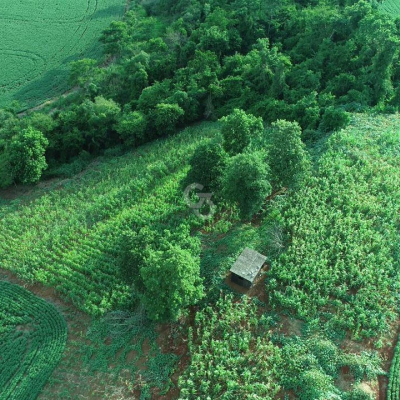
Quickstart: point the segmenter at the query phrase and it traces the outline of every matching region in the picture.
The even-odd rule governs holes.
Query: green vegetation
[[[398,209],[400,202],[400,194],[398,144],[400,140],[398,128],[399,116],[385,117],[377,116],[356,116],[349,128],[333,135],[328,141],[325,151],[318,161],[316,175],[294,193],[281,201],[279,206],[285,230],[290,233],[290,245],[287,250],[272,266],[266,290],[270,293],[271,305],[288,309],[299,317],[307,320],[317,317],[325,320],[332,330],[350,330],[355,337],[380,335],[387,330],[387,324],[396,318],[398,309],[397,294],[399,287],[398,231]]]
[[[343,352],[335,342],[319,334],[313,325],[306,326],[304,337],[293,337],[279,336],[273,333],[277,326],[276,316],[261,311],[256,301],[252,301],[245,297],[239,300],[230,295],[220,298],[213,307],[207,306],[197,313],[195,319],[195,328],[190,328],[189,339],[190,363],[178,381],[181,389],[180,399],[217,398],[274,399],[283,390],[294,391],[299,399],[306,400],[347,399],[372,400],[372,396],[359,389],[359,384],[364,381],[376,379],[377,375],[382,373],[380,366],[381,360],[376,352],[365,352],[358,354]],[[355,384],[353,391],[344,391],[335,387],[335,381],[344,367],[349,369]]]
[[[77,57],[66,45],[60,53],[69,55],[72,93],[40,109],[18,115],[19,105],[9,100],[31,101],[41,79],[25,84],[30,74],[14,69],[26,79],[10,89],[0,83],[6,107],[0,111],[0,185],[8,198],[25,188],[11,184],[36,184],[42,177],[50,179],[18,199],[0,201],[0,267],[18,274],[23,280],[48,285],[94,319],[90,329],[79,337],[76,348],[88,371],[122,379],[129,396],[151,399],[167,394],[181,399],[296,398],[303,400],[370,400],[382,363],[391,331],[399,321],[399,192],[400,26],[392,2],[341,0],[230,0],[129,1],[124,18],[109,24],[94,44],[94,28],[122,13],[123,4],[110,3],[87,3],[89,17],[77,20],[83,9],[71,3],[63,39],[69,39],[69,30],[89,25],[77,46],[85,46]],[[241,300],[229,281],[228,271],[245,246],[267,255],[266,280],[260,278]],[[61,89],[49,86],[55,66],[49,62],[40,95]],[[43,12],[39,23],[33,14],[30,22],[51,29],[54,11]],[[397,354],[391,376],[390,396],[395,390]],[[26,22],[28,8],[15,17],[15,24]],[[103,59],[91,55],[90,45],[103,50]],[[295,319],[300,327],[291,330],[288,318]],[[46,50],[53,52],[53,40],[63,43],[56,34]]]
[[[0,56],[0,69],[2,73],[0,80],[0,106],[6,106],[13,100],[18,100],[22,107],[33,106],[62,93],[68,88],[68,62],[85,56],[98,57],[102,54],[95,44],[102,30],[106,28],[112,20],[122,16],[126,4],[125,0],[75,1],[64,2],[55,6],[51,2],[43,0],[21,4],[17,2],[3,2],[0,6],[2,33]]]
[[[234,304],[232,296],[218,300],[215,309],[208,307],[196,314],[195,327],[189,331],[189,348],[191,359],[189,366],[179,380],[179,385],[181,390],[180,399],[214,398],[273,399],[279,391],[276,363],[279,358],[279,349],[271,343],[271,334],[266,331],[269,327],[268,322],[265,318],[259,319],[257,315],[257,307],[245,300]]]
[[[0,397],[4,399],[35,399],[38,395],[62,357],[67,337],[67,327],[64,319],[54,306],[38,298],[23,288],[0,280],[0,352],[1,356],[0,371]]]
[[[399,17],[400,15],[400,2],[397,0],[384,0],[380,3],[379,7],[380,11],[384,12],[393,17]]]
[[[239,208],[241,219],[248,220],[259,211],[267,196],[271,194],[272,188],[268,180],[269,171],[264,152],[255,152],[253,153],[245,153],[236,155],[230,159],[223,177],[224,194],[227,200],[233,204],[237,204]]]
[[[399,342],[396,347],[395,351],[390,370],[388,390],[387,393],[387,400],[398,400],[400,397],[400,347]]]
[[[54,287],[81,309],[90,314],[101,314],[108,310],[133,301],[130,287],[119,274],[119,257],[123,252],[124,236],[131,231],[150,226],[161,232],[167,229],[173,232],[180,231],[183,225],[194,227],[200,225],[198,220],[184,202],[181,181],[186,176],[189,158],[198,145],[209,138],[217,135],[218,131],[212,124],[188,129],[172,139],[157,142],[120,157],[100,159],[90,167],[86,173],[75,179],[55,184],[54,190],[49,190],[27,204],[22,200],[9,203],[1,207],[0,234],[0,263],[3,268],[16,272],[24,280],[41,283]]]
[[[196,148],[193,156],[190,161],[190,171],[188,172],[187,181],[188,184],[197,183],[201,183],[206,188],[205,190],[216,192],[220,192],[222,184],[222,176],[227,163],[228,157],[221,144],[216,140],[211,140]]]
[[[172,353],[162,353],[157,342],[158,336],[155,325],[148,319],[141,308],[135,312],[119,311],[112,312],[92,323],[86,337],[87,343],[80,343],[77,349],[77,357],[83,359],[83,364],[87,370],[88,376],[97,372],[105,373],[110,372],[115,379],[121,374],[129,381],[129,386],[133,386],[139,380],[142,387],[142,393],[155,387],[162,391],[168,391],[171,382],[170,377],[176,366],[179,357]],[[145,343],[149,344],[149,349],[144,352]]]
[[[230,115],[222,119],[223,123],[222,129],[222,133],[224,140],[224,148],[226,152],[232,156],[243,152],[245,148],[249,145],[254,137],[256,138],[262,135],[263,129],[263,123],[261,118],[257,118],[250,114],[246,114],[243,110],[235,109]]]
[[[182,310],[188,306],[196,304],[202,296],[202,281],[200,277],[200,241],[190,236],[189,225],[182,224],[175,227],[173,232],[166,229],[158,231],[145,226],[138,231],[129,232],[124,240],[125,253],[122,254],[123,260],[120,266],[128,282],[134,285],[135,290],[150,317],[154,320],[164,322],[177,320]]]
[[[310,171],[310,162],[309,155],[304,144],[301,139],[301,127],[296,123],[291,123],[283,120],[279,120],[273,123],[267,139],[268,155],[274,187],[277,189],[284,187],[292,187],[300,184]]]
[[[43,170],[47,168],[47,165],[45,157],[45,152],[49,142],[40,131],[34,130],[32,127],[27,129],[23,130],[13,138],[10,144],[9,155],[9,161],[10,169],[13,174],[13,180],[23,183],[35,183],[39,181]]]
[[[347,112],[364,111],[370,109],[397,111],[400,104],[399,29],[395,19],[380,11],[375,2],[346,0],[322,1],[277,1],[272,7],[268,2],[237,0],[231,2],[195,0],[191,1],[160,0],[155,2],[132,2],[122,21],[113,22],[101,35],[106,65],[88,57],[71,65],[70,84],[81,89],[64,101],[54,105],[56,110],[47,123],[38,123],[33,114],[19,120],[9,103],[0,120],[0,159],[6,160],[8,149],[2,144],[19,131],[30,126],[42,132],[50,142],[45,156],[51,171],[57,175],[59,164],[77,162],[83,152],[97,155],[115,145],[134,146],[174,133],[178,129],[205,118],[213,120],[229,116],[236,128],[224,145],[231,154],[241,151],[251,136],[261,129],[261,117],[267,125],[281,119],[298,123],[302,129],[302,138],[309,142],[316,141],[328,132],[341,129],[350,121]],[[121,7],[113,5],[101,13],[102,18],[90,20],[103,22]],[[252,114],[242,124],[237,121],[240,112]]]

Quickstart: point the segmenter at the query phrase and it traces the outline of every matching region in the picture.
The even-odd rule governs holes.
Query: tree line
[[[364,111],[374,107],[379,110],[396,111],[400,105],[399,28],[399,21],[381,13],[374,2],[349,0],[322,1],[308,0],[282,0],[271,2],[240,0],[161,0],[144,6],[134,2],[122,21],[113,22],[100,38],[104,48],[104,60],[82,59],[71,64],[70,85],[80,90],[61,102],[52,113],[32,112],[23,117],[17,116],[18,107],[14,105],[0,111],[0,151],[1,185],[6,186],[14,182],[31,183],[38,181],[46,168],[53,172],[61,165],[81,162],[112,147],[131,148],[175,132],[179,128],[204,119],[220,119],[240,109],[260,118],[268,125],[280,119],[300,124],[302,141],[314,141],[327,132],[339,129],[348,123],[347,111]]]

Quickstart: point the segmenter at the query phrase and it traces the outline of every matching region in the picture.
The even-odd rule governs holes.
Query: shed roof
[[[251,249],[246,247],[235,263],[232,267],[230,271],[235,274],[238,275],[251,282],[254,282],[255,279],[267,258],[267,257]]]

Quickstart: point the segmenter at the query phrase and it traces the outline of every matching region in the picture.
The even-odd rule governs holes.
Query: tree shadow
[[[47,101],[61,93],[65,92],[68,88],[68,69],[55,68],[45,72],[37,78],[28,83],[23,85],[20,90],[19,90],[13,94],[12,99],[18,101],[21,105],[23,109],[20,111],[24,111],[32,107],[34,107]]]

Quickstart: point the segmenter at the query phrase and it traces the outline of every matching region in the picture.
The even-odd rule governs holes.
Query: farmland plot
[[[108,26],[110,22],[121,17],[124,11],[126,0],[69,0],[55,3],[49,0],[23,0],[11,2],[4,0],[0,0],[0,23],[1,27],[0,44],[0,107],[5,105],[13,100],[18,100],[24,107],[35,105],[60,93],[67,88],[68,68],[69,62],[84,57],[95,57],[101,55],[101,48],[98,42],[100,32]]]
[[[380,10],[393,16],[393,17],[397,17],[400,16],[400,1],[398,0],[384,0],[380,5]]]
[[[64,350],[67,338],[67,327],[64,319],[54,306],[35,296],[21,287],[0,280],[0,399],[35,399],[47,381],[56,366],[60,360]]]
[[[185,218],[196,218],[184,201],[181,180],[186,176],[189,157],[199,144],[218,133],[218,124],[204,124],[198,127],[190,128],[168,140],[151,143],[121,157],[100,161],[80,177],[64,184],[56,190],[47,192],[27,205],[18,201],[0,205],[0,267],[15,272],[22,279],[32,282],[39,282],[53,287],[82,311],[95,315],[103,314],[124,302],[130,291],[118,273],[119,246],[124,233],[134,227],[167,223],[172,225],[174,219],[180,221]]]

